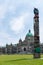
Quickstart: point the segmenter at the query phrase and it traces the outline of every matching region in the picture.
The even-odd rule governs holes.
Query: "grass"
[[[43,65],[43,59],[33,59],[33,55],[0,55],[0,65]],[[40,56],[43,58],[43,55]]]

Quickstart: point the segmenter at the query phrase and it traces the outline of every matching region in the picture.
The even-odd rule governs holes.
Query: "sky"
[[[34,28],[33,30],[34,26],[34,19],[33,21],[34,14],[33,10],[34,8],[38,8],[39,10],[39,25],[40,31],[39,29],[40,33],[39,31],[40,35],[40,42],[43,43],[43,7],[42,9],[43,5],[43,0],[0,0],[0,46],[5,46],[7,44],[12,44],[10,43],[15,44],[17,44],[20,38],[23,40],[24,40],[27,33],[28,33],[29,29],[31,30],[32,34],[34,34]]]

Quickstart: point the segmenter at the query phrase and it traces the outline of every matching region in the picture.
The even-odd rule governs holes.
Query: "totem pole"
[[[37,8],[34,8],[34,58],[40,58],[40,44],[39,31],[39,12]]]

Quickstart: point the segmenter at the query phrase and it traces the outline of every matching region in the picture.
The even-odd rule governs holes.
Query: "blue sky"
[[[18,42],[20,38],[23,40],[24,40],[27,33],[30,28],[32,33],[33,33],[33,28],[34,24],[33,26],[34,20],[33,19],[34,15],[33,11],[34,7],[38,8],[40,13],[39,14],[40,19],[39,17],[40,23],[40,41],[42,44],[43,40],[43,0],[0,0],[0,46],[5,46],[7,42],[9,45],[12,41],[13,44],[19,43]]]

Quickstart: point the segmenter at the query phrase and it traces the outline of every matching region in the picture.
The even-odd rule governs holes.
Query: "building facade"
[[[17,53],[22,53],[20,54],[24,53],[28,53],[26,54],[34,52],[33,51],[34,38],[34,37],[31,32],[30,29],[29,31],[26,35],[25,40],[23,42],[20,38],[18,45],[17,43]]]
[[[32,33],[31,34],[31,30],[29,30],[25,37],[24,41],[23,39],[23,42],[21,38],[18,43],[13,45],[12,42],[10,45],[6,44],[6,47],[0,47],[0,54],[29,54],[34,53],[34,37]],[[40,44],[41,52],[42,54],[43,52],[43,44]]]

